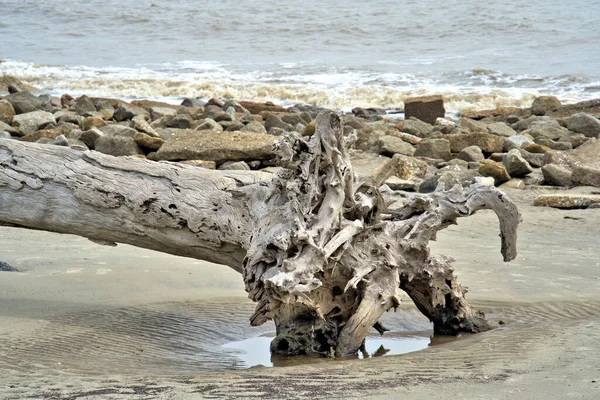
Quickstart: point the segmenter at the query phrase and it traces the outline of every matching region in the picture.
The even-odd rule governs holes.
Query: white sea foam
[[[94,68],[86,66],[65,66],[43,65],[7,60],[0,63],[0,74],[12,75],[53,95],[68,93],[75,96],[83,94],[131,99],[144,98],[179,103],[183,97],[208,98],[212,97],[270,101],[285,105],[300,103],[313,104],[339,110],[348,110],[354,107],[402,108],[404,100],[408,97],[435,94],[443,94],[448,112],[488,109],[503,106],[527,107],[539,94],[554,94],[564,102],[574,102],[600,96],[599,83],[580,76],[549,76],[508,75],[497,71],[478,69],[448,73],[438,76],[326,68],[310,64],[291,63],[262,66],[257,69],[242,68],[215,62],[186,61],[162,64],[150,64],[127,68],[117,67]]]

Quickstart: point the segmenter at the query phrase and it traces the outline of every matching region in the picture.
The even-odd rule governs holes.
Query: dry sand
[[[508,191],[520,207],[523,218],[519,233],[519,256],[513,263],[502,263],[496,218],[492,213],[482,212],[440,233],[434,252],[453,256],[459,281],[470,288],[468,299],[485,311],[490,319],[506,323],[497,329],[405,355],[360,360],[326,361],[286,367],[241,369],[236,357],[224,355],[219,344],[241,337],[257,336],[274,328],[270,325],[259,329],[247,327],[252,305],[245,297],[241,277],[229,268],[119,245],[115,248],[99,246],[82,238],[6,228],[0,228],[0,258],[23,271],[19,273],[0,272],[0,399],[84,399],[316,398],[431,399],[600,399],[600,254],[597,250],[600,210],[565,211],[531,207],[533,197],[546,191]],[[397,328],[428,326],[407,301],[402,318],[391,321]],[[579,187],[575,192],[586,193],[592,189]]]

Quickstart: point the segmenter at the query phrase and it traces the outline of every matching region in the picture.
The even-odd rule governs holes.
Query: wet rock
[[[552,195],[543,195],[539,196],[534,199],[534,206],[542,206],[563,209],[584,209],[594,204],[600,204],[600,196],[596,195],[561,194],[554,194]]]
[[[17,114],[16,113],[12,105],[9,101],[5,100],[0,100],[0,122],[10,125],[12,124],[13,117]]]
[[[149,113],[144,109],[140,107],[137,107],[126,104],[120,104],[118,108],[115,111],[113,117],[117,122],[125,121],[133,119],[136,115],[144,115],[149,116]]]
[[[554,96],[540,96],[535,98],[532,105],[531,110],[532,114],[540,116],[555,110],[561,106],[561,102]]]
[[[416,150],[413,146],[399,138],[394,136],[387,135],[381,137],[378,144],[379,148],[379,153],[383,155],[389,156],[393,156],[395,154],[400,154],[408,156],[412,156]]]
[[[0,272],[19,272],[18,269],[17,269],[6,262],[2,261],[0,261]]]
[[[50,124],[56,124],[56,121],[54,117],[51,113],[44,111],[39,110],[20,114],[13,116],[13,124],[18,127],[18,129],[21,135],[25,135],[30,134]]]
[[[444,138],[450,142],[451,150],[453,153],[457,153],[469,146],[478,146],[483,152],[488,153],[502,152],[504,145],[505,138],[487,133],[472,133],[468,134],[453,134],[445,135]]]
[[[517,134],[517,132],[512,128],[503,122],[495,122],[497,123],[488,124],[486,127],[487,131],[491,134],[499,136],[507,137],[507,138]]]
[[[505,139],[503,148],[506,152],[507,151],[520,148],[525,145],[532,144],[535,142],[528,137],[524,135],[520,134],[517,134]]]
[[[266,134],[267,132],[263,125],[259,122],[255,121],[252,121],[248,123],[239,131],[245,132],[249,132],[260,133]],[[313,128],[314,130],[314,126],[313,124]]]
[[[229,161],[224,163],[217,169],[222,170],[250,170],[249,166],[246,162],[242,161],[232,162]]]
[[[447,161],[451,159],[450,144],[447,140],[443,139],[426,139],[419,143],[416,147],[414,154],[415,158],[419,156],[432,158],[437,159],[441,159]]]
[[[502,162],[508,173],[511,177],[522,177],[531,173],[533,170],[529,163],[525,160],[521,154],[518,149],[513,149],[504,155]]]
[[[478,161],[485,159],[482,150],[477,146],[470,146],[461,150],[456,157],[457,159],[467,161],[467,162]]]
[[[409,119],[409,118],[413,117],[432,125],[436,123],[437,118],[441,118],[445,117],[445,111],[443,97],[438,95],[433,96],[428,96],[407,98],[404,102],[404,106],[405,118]]]
[[[142,148],[151,151],[156,151],[164,144],[165,140],[159,137],[155,137],[141,132],[138,132],[134,137],[134,141]]]
[[[556,186],[572,186],[573,182],[571,178],[572,172],[568,169],[564,167],[554,164],[546,164],[541,169],[544,179],[544,183],[549,185]]]
[[[95,143],[95,150],[113,156],[124,156],[142,154],[144,154],[133,137],[113,135],[105,135],[99,137]],[[137,134],[138,132],[134,130]]]
[[[71,102],[70,109],[80,115],[83,115],[88,112],[97,112],[94,101],[90,97],[83,95],[76,99]]]
[[[44,102],[30,92],[28,91],[19,91],[21,92],[14,93],[4,97],[4,100],[8,101],[12,106],[16,114],[22,114],[32,112],[39,110],[43,107]]]
[[[397,127],[400,131],[416,136],[420,138],[426,138],[430,136],[433,132],[433,126],[417,119],[411,118],[413,119],[408,119],[398,124]]]
[[[567,123],[567,128],[571,131],[585,135],[587,137],[598,138],[600,134],[600,120],[592,116],[585,113],[577,113],[568,118]]]
[[[510,180],[511,178],[503,164],[501,163],[490,160],[484,160],[480,162],[479,172],[482,176],[486,176],[494,178],[496,185],[499,185]]]
[[[157,152],[157,158],[163,160],[190,160],[197,159],[214,161],[218,163],[229,161],[245,161],[269,159],[274,157],[273,145],[276,140],[272,135],[244,132],[225,132],[207,131],[177,130]]]

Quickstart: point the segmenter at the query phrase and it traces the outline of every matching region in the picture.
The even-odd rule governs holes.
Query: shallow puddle
[[[317,357],[293,357],[271,356],[269,349],[269,345],[275,334],[271,334],[227,343],[222,346],[224,350],[238,358],[244,367],[248,368],[261,365],[266,367],[294,365],[321,362],[326,361],[326,359]],[[431,342],[429,332],[423,332],[401,333],[387,332],[384,336],[374,335],[369,335],[366,340],[364,352],[360,350],[356,357],[362,359],[382,356],[403,354],[416,351],[421,350],[429,346]]]

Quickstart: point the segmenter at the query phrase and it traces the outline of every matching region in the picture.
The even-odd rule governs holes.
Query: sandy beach
[[[470,288],[468,298],[492,320],[504,323],[494,330],[403,355],[344,361],[318,360],[283,367],[242,369],[238,358],[224,351],[219,344],[241,337],[255,337],[273,330],[272,324],[252,329],[247,322],[253,306],[245,297],[241,276],[226,267],[120,245],[116,247],[99,246],[83,238],[9,228],[0,229],[1,258],[22,271],[18,273],[3,272],[0,276],[0,398],[5,399],[185,399],[208,398],[391,398],[533,399],[598,398],[600,394],[600,356],[597,351],[600,320],[600,254],[596,251],[599,216],[597,210],[561,210],[532,207],[533,198],[547,190],[512,190],[507,192],[518,205],[524,218],[519,231],[519,256],[511,263],[501,262],[496,216],[484,211],[441,233],[433,251],[454,257],[459,281]],[[393,329],[424,329],[428,325],[407,300],[398,314],[389,316]],[[589,193],[594,189],[580,186],[570,192]]]

